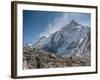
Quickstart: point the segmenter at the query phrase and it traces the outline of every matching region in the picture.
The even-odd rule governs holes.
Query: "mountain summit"
[[[71,22],[67,25],[74,26],[80,25],[75,21],[74,20],[70,21]]]

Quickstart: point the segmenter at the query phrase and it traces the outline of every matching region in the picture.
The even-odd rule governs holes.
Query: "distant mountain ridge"
[[[71,21],[63,27],[58,31],[57,31],[49,36],[49,37],[42,36],[34,45],[34,48],[41,49],[46,51],[51,52],[64,57],[76,56],[81,57],[85,57],[90,56],[91,46],[91,38],[90,40],[91,35],[90,28],[88,27],[83,26],[77,22],[73,20]]]

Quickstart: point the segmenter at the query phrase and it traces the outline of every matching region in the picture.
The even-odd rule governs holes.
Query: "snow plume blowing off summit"
[[[45,36],[47,37],[51,35],[51,34],[56,32],[57,31],[58,31],[64,26],[73,20],[76,21],[84,26],[89,26],[90,28],[90,21],[89,20],[90,16],[88,15],[83,14],[79,13],[72,13],[68,12],[70,13],[64,13],[56,14],[54,18],[55,19],[50,22],[48,22],[48,25],[46,29],[43,30],[45,31],[40,34],[40,37]]]

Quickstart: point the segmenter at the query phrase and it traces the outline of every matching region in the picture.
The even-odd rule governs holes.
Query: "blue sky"
[[[84,26],[89,26],[90,28],[91,24],[90,26],[91,14],[87,13],[79,13],[63,12],[59,12],[43,11],[39,11],[27,10],[23,10],[23,35],[24,43],[30,42],[34,42],[33,43],[37,40],[42,36],[47,36],[47,37],[51,34],[61,29],[64,25],[68,24],[71,20],[74,20],[78,22],[78,23],[83,25]]]

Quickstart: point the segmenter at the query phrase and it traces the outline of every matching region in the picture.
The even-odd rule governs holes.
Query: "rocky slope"
[[[64,58],[53,53],[47,52],[43,50],[37,49],[33,48],[35,49],[29,48],[24,48],[24,50],[23,57],[24,55],[23,62],[23,69],[31,69],[46,68],[54,68],[67,67],[71,67],[86,66],[90,66],[89,62],[87,62],[87,60],[83,58],[75,57]]]

